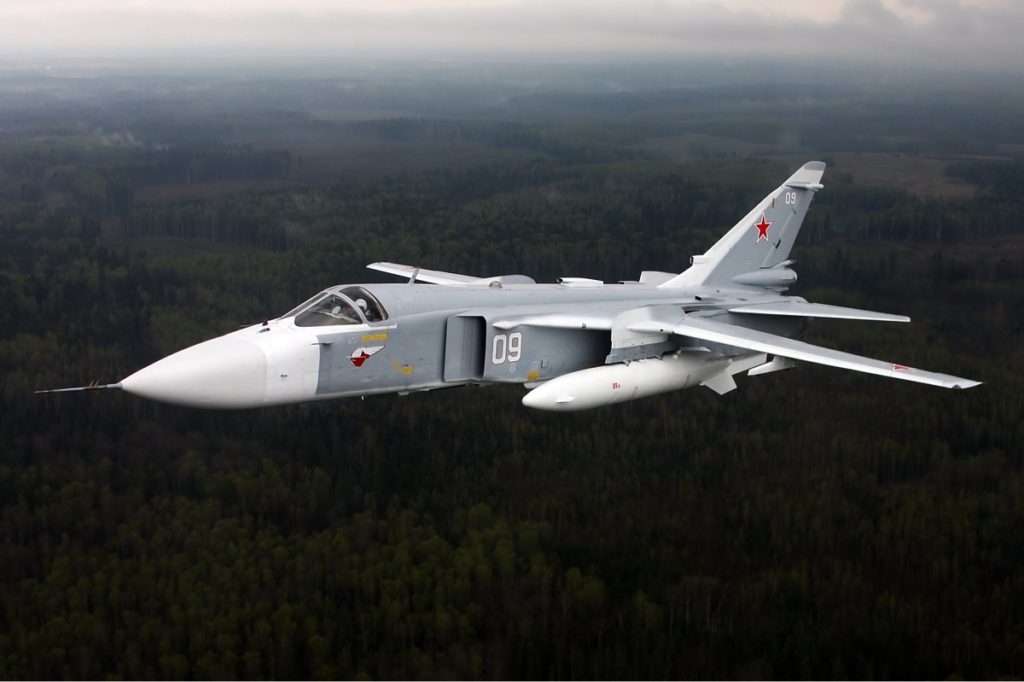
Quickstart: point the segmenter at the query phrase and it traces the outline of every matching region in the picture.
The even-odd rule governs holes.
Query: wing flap
[[[655,322],[643,322],[632,326],[636,331],[665,332],[670,331],[674,334],[771,354],[795,360],[819,364],[897,379],[927,384],[947,388],[971,388],[981,383],[960,377],[916,369],[899,364],[868,358],[830,349],[783,337],[704,318],[688,317],[674,325]]]
[[[733,313],[767,315],[855,320],[898,322],[910,322],[910,317],[879,312],[801,301],[790,300],[782,301],[735,306],[728,310]]]

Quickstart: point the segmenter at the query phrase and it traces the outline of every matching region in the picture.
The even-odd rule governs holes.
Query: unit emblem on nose
[[[354,350],[350,355],[350,362],[356,367],[361,367],[366,360],[384,348],[384,346],[372,346],[368,347],[360,347]]]

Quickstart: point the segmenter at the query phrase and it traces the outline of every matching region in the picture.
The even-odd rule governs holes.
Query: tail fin
[[[813,161],[805,164],[784,183],[767,196],[703,255],[693,257],[691,267],[679,275],[661,284],[662,289],[706,285],[749,285],[782,288],[795,281],[795,273],[787,268],[789,255],[815,192],[823,187],[819,184],[826,166],[823,162]]]

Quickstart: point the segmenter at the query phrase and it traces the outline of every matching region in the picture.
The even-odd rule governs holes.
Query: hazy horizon
[[[180,2],[170,6],[146,0],[100,0],[86,4],[67,0],[9,0],[0,6],[0,57],[10,65],[71,59],[210,60],[327,60],[580,61],[603,59],[709,58],[747,60],[782,60],[809,64],[851,63],[895,68],[918,67],[955,70],[1024,71],[1017,42],[1024,31],[1024,7],[1007,0],[822,0],[784,0],[773,4],[770,12],[752,0],[640,0],[631,3],[521,0],[452,0],[447,2],[298,0],[283,7],[268,0]]]

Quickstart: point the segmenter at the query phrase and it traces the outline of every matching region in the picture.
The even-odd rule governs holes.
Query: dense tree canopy
[[[807,340],[984,380],[977,391],[948,392],[807,366],[746,381],[724,398],[702,388],[577,415],[541,414],[523,409],[518,388],[481,388],[244,412],[210,413],[162,406],[119,394],[31,396],[33,389],[115,379],[188,344],[279,313],[327,284],[373,279],[362,266],[383,259],[467,272],[632,279],[643,269],[679,270],[793,167],[789,158],[721,156],[683,164],[639,152],[634,131],[614,126],[389,119],[354,124],[357,133],[400,145],[417,141],[518,153],[427,169],[316,184],[294,182],[301,155],[232,143],[78,151],[32,143],[0,162],[0,678],[71,678],[802,677],[1024,676],[1024,571],[1024,378],[1024,242],[1020,160],[959,160],[948,172],[975,188],[971,197],[918,196],[898,188],[858,182],[838,168],[812,207],[796,253],[800,296],[912,315],[912,326],[817,322],[805,331]],[[721,134],[750,137],[745,121],[723,119]],[[185,134],[168,123],[142,122],[166,137]],[[224,130],[198,127],[196,140],[218,140]],[[845,130],[853,150],[866,142],[838,124],[830,140]]]

